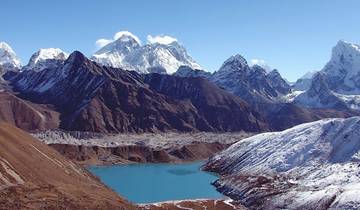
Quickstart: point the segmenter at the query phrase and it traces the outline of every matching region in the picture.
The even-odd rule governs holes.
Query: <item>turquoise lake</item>
[[[214,199],[223,198],[224,196],[215,190],[217,189],[210,184],[218,178],[213,174],[199,170],[203,162],[194,162],[196,163],[176,164],[133,164],[109,166],[93,166],[88,169],[97,176],[108,186],[130,201],[137,203],[150,203],[171,200],[193,199],[208,198]]]

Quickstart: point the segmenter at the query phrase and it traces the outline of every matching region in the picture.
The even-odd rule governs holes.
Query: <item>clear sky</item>
[[[271,67],[276,68],[288,79],[294,81],[308,70],[320,70],[330,58],[331,48],[341,39],[360,44],[360,0],[180,0],[174,1],[166,0],[33,0],[0,0],[0,18],[1,22],[0,41],[5,41],[9,43],[20,57],[25,64],[33,52],[40,48],[57,47],[67,52],[78,50],[89,56],[96,50],[95,41],[101,38],[111,38],[118,31],[127,30],[138,36],[145,43],[147,35],[169,35],[175,37],[184,45],[195,60],[209,71],[217,70],[225,59],[234,54],[239,53],[249,60],[254,59],[261,59],[266,61]]]

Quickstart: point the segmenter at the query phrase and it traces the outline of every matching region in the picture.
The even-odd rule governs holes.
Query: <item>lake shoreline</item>
[[[212,184],[212,182],[219,178],[218,174],[201,170],[201,167],[205,161],[197,161],[182,163],[133,163],[127,164],[106,166],[102,165],[92,166],[92,168],[87,168],[90,172],[99,177],[101,181],[124,197],[128,199],[136,205],[137,205],[139,209],[171,209],[188,208],[196,206],[203,206],[210,209],[222,209],[226,210],[239,209],[246,209],[228,197],[219,192]],[[178,176],[176,179],[179,185],[177,188],[175,183],[174,186],[174,190],[179,191],[183,191],[183,186],[187,183],[181,183],[181,179],[183,176],[188,177],[193,175],[193,173],[200,174],[205,174],[213,180],[206,184],[208,189],[211,189],[221,197],[217,198],[212,196],[202,196],[192,199],[191,196],[185,199],[170,198],[159,201],[155,201],[139,202],[129,198],[129,196],[123,191],[130,187],[133,192],[133,186],[137,186],[136,189],[137,193],[147,191],[140,188],[146,183],[136,181],[136,184],[131,184],[131,180],[151,179],[151,182],[157,182],[152,178],[147,178],[153,173],[155,167],[156,176],[163,176],[164,172],[163,167],[166,167],[165,173],[175,177]],[[114,184],[109,183],[109,177],[122,177],[121,181],[117,181],[120,187],[121,182],[129,183],[121,186],[120,192],[114,189]],[[173,190],[168,191],[160,186],[155,184],[157,188],[156,192],[173,192]],[[123,169],[124,173],[120,176],[117,172],[109,172],[110,169]],[[206,178],[196,178],[194,177],[189,179],[196,181],[189,186],[196,185],[199,181]],[[188,192],[201,191],[200,185],[192,190],[186,191],[186,195]],[[159,178],[164,186],[167,186],[166,177]],[[143,168],[146,170],[142,172],[132,170],[135,168]],[[128,173],[132,174],[130,177],[138,177],[129,179]],[[191,170],[196,170],[196,172],[187,171],[189,167]],[[177,171],[176,168],[182,168]],[[144,173],[150,172],[150,174],[144,174]],[[108,171],[103,174],[101,175],[104,171]],[[174,181],[169,182],[174,184]],[[139,174],[143,174],[143,175],[139,176]]]

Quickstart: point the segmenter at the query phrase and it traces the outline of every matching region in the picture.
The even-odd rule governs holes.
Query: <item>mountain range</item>
[[[196,69],[201,67],[188,54],[185,48],[174,39],[168,42],[155,42],[142,45],[137,37],[128,32],[119,32],[117,39],[112,41],[97,51],[90,59],[102,65],[129,70],[134,70],[140,73],[166,73],[170,74],[175,72],[181,66],[188,66]]]
[[[137,37],[125,33],[110,42],[98,51],[89,59],[79,52],[73,52],[70,56],[58,48],[41,49],[32,55],[28,64],[22,67],[14,51],[3,42],[1,62],[3,80],[1,86],[5,94],[37,111],[30,116],[38,116],[38,106],[46,110],[45,121],[37,125],[41,129],[58,127],[63,129],[102,132],[138,132],[176,130],[181,131],[245,131],[282,130],[301,123],[313,121],[328,117],[347,117],[357,115],[358,102],[360,98],[356,93],[358,87],[356,85],[359,49],[358,45],[341,41],[334,47],[331,59],[322,71],[307,75],[293,85],[288,84],[276,69],[272,70],[256,65],[251,66],[242,55],[233,55],[223,63],[219,70],[212,73],[203,70],[187,53],[185,49],[175,39],[167,43],[154,42],[141,45]],[[16,125],[15,117],[4,113],[7,120]],[[229,120],[231,116],[237,116],[235,120]],[[35,127],[27,125],[26,129]],[[3,113],[9,112],[3,108]],[[148,106],[142,106],[145,102]]]

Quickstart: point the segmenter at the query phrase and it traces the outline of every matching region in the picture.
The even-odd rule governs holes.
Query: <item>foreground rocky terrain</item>
[[[136,209],[130,204],[104,185],[96,178],[84,169],[78,166],[61,155],[54,150],[22,131],[8,124],[0,123],[0,209]]]
[[[303,124],[281,132],[259,134],[236,143],[226,150],[210,158],[203,169],[220,173],[222,177],[214,183],[218,190],[238,201],[251,209],[360,209],[360,189],[359,162],[360,146],[359,137],[360,117],[355,117],[346,119],[327,119],[307,124]]]

